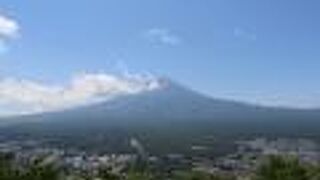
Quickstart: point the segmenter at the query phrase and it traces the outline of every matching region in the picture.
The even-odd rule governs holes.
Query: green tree
[[[5,154],[1,153],[0,156],[0,180],[20,180],[19,177],[20,173],[13,167],[12,162],[14,156],[12,154],[8,153]]]
[[[39,165],[33,165],[28,168],[27,169],[22,175],[21,179],[26,180],[59,180],[59,177],[60,171],[52,166],[53,165],[47,165],[43,166]]]
[[[143,172],[133,171],[129,171],[127,174],[126,180],[153,180],[153,175],[149,172]]]
[[[199,171],[188,171],[184,172],[178,172],[174,173],[173,178],[171,179],[176,180],[235,180],[235,178],[231,175],[224,175],[212,174]]]
[[[99,168],[99,172],[98,174],[99,178],[101,178],[103,180],[121,180],[121,179],[120,175],[113,173],[111,169],[109,168],[101,168],[100,170]]]
[[[297,158],[286,156],[288,157],[280,156],[270,156],[267,161],[260,166],[257,171],[256,174],[255,180],[309,180],[308,175],[308,173],[305,167],[301,164]]]

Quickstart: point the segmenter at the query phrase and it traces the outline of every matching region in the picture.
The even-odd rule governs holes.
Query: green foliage
[[[3,180],[19,180],[19,172],[14,169],[11,162],[13,158],[11,154],[0,154],[0,179]]]
[[[291,157],[271,156],[270,156],[266,163],[260,166],[256,174],[256,180],[309,180],[307,169],[299,162],[297,158]]]
[[[199,171],[174,171],[167,174],[158,172],[154,173],[148,170],[140,171],[134,168],[130,169],[123,174],[115,173],[109,168],[100,169],[97,174],[94,174],[86,172],[83,174],[70,174],[69,178],[59,169],[52,165],[43,165],[40,160],[35,162],[27,167],[19,168],[13,163],[13,156],[9,154],[4,155],[0,153],[0,180],[64,180],[68,179],[77,180],[92,180],[96,179],[103,180],[163,180],[167,179],[174,180],[233,180],[238,179],[230,174],[226,174],[212,174]],[[249,180],[320,180],[320,166],[317,166],[309,164],[301,164],[297,158],[286,156],[270,156],[265,162],[261,164],[255,172],[250,172],[254,174]]]
[[[309,180],[320,180],[320,166],[310,165],[306,165],[306,169],[308,170],[308,174]]]
[[[126,180],[152,180],[152,175],[148,173],[138,172],[129,172],[127,176]]]
[[[172,179],[175,180],[235,180],[235,178],[233,176],[229,175],[216,175],[203,172],[197,171],[192,171],[188,172],[176,172],[173,177]]]
[[[30,165],[30,166],[23,169],[19,169],[13,165],[12,160],[13,157],[9,154],[0,154],[0,180],[58,180],[59,176],[59,171],[52,166],[50,165],[41,165],[37,163]]]
[[[21,175],[21,179],[26,180],[58,180],[59,178],[59,171],[52,166],[51,165],[43,166],[37,165],[33,165],[29,168],[28,168],[26,172]]]
[[[105,169],[99,169],[98,177],[102,180],[119,180],[121,179],[120,175],[118,175],[112,172],[111,169],[107,168]]]

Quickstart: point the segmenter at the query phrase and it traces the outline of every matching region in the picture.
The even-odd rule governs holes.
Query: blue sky
[[[320,107],[319,76],[320,58],[320,24],[318,20],[320,16],[320,2],[313,0],[308,1],[294,0],[267,0],[263,1],[251,0],[160,0],[68,0],[40,1],[0,0],[0,14],[9,17],[19,24],[19,32],[18,37],[5,41],[6,51],[0,53],[0,76],[30,79],[43,82],[63,83],[75,73],[86,71],[93,72],[115,72],[127,69],[133,72],[148,72],[169,77],[196,90],[214,97],[220,97],[270,105],[279,105],[299,107]]]

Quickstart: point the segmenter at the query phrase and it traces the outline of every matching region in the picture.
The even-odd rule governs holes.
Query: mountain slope
[[[90,149],[116,152],[128,150],[128,140],[133,136],[138,137],[147,147],[148,151],[156,153],[181,152],[188,151],[191,146],[205,137],[216,137],[215,143],[217,148],[215,152],[225,152],[235,139],[247,137],[253,138],[262,136],[279,137],[287,136],[320,138],[320,110],[301,110],[263,107],[230,101],[210,98],[202,95],[170,81],[166,81],[161,89],[134,95],[119,97],[112,100],[93,105],[85,106],[58,112],[46,113],[35,115],[16,117],[6,120],[20,123],[1,129],[0,136],[37,139],[44,141],[53,140],[60,145]]]
[[[173,122],[198,121],[209,121],[213,122],[218,121],[230,122],[237,121],[260,121],[264,120],[273,121],[277,121],[283,119],[300,120],[305,120],[318,119],[320,116],[320,111],[314,110],[299,110],[279,108],[262,107],[230,101],[210,98],[202,95],[170,81],[164,81],[161,89],[156,90],[135,95],[130,95],[116,98],[112,100],[93,105],[80,107],[59,112],[55,112],[12,118],[10,121],[48,123],[60,123],[74,125],[81,123],[86,123],[91,124],[98,123],[102,123],[106,125],[128,123],[165,123],[166,121]]]

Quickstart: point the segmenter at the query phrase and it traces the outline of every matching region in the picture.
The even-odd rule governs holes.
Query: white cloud
[[[0,14],[0,39],[11,39],[17,37],[20,28],[18,24],[15,20]]]
[[[235,28],[234,29],[233,33],[235,37],[248,40],[252,41],[256,41],[257,39],[257,35],[253,32],[243,28],[237,27]]]
[[[177,45],[181,43],[181,38],[174,34],[169,30],[164,28],[152,28],[145,32],[145,36],[150,42],[158,44],[173,45]]]
[[[67,85],[49,85],[27,80],[20,80],[13,78],[3,78],[0,82],[0,107],[10,107],[10,111],[17,110],[13,114],[30,113],[35,113],[59,110],[85,104],[96,102],[103,100],[108,100],[120,96],[140,93],[146,91],[151,91],[161,87],[160,83],[158,79],[152,76],[133,75],[117,76],[101,73],[97,74],[83,74],[73,77]]]
[[[5,53],[8,49],[7,44],[8,41],[13,39],[17,37],[18,36],[20,27],[19,27],[18,23],[14,20],[5,16],[0,14],[0,54],[1,54]]]

